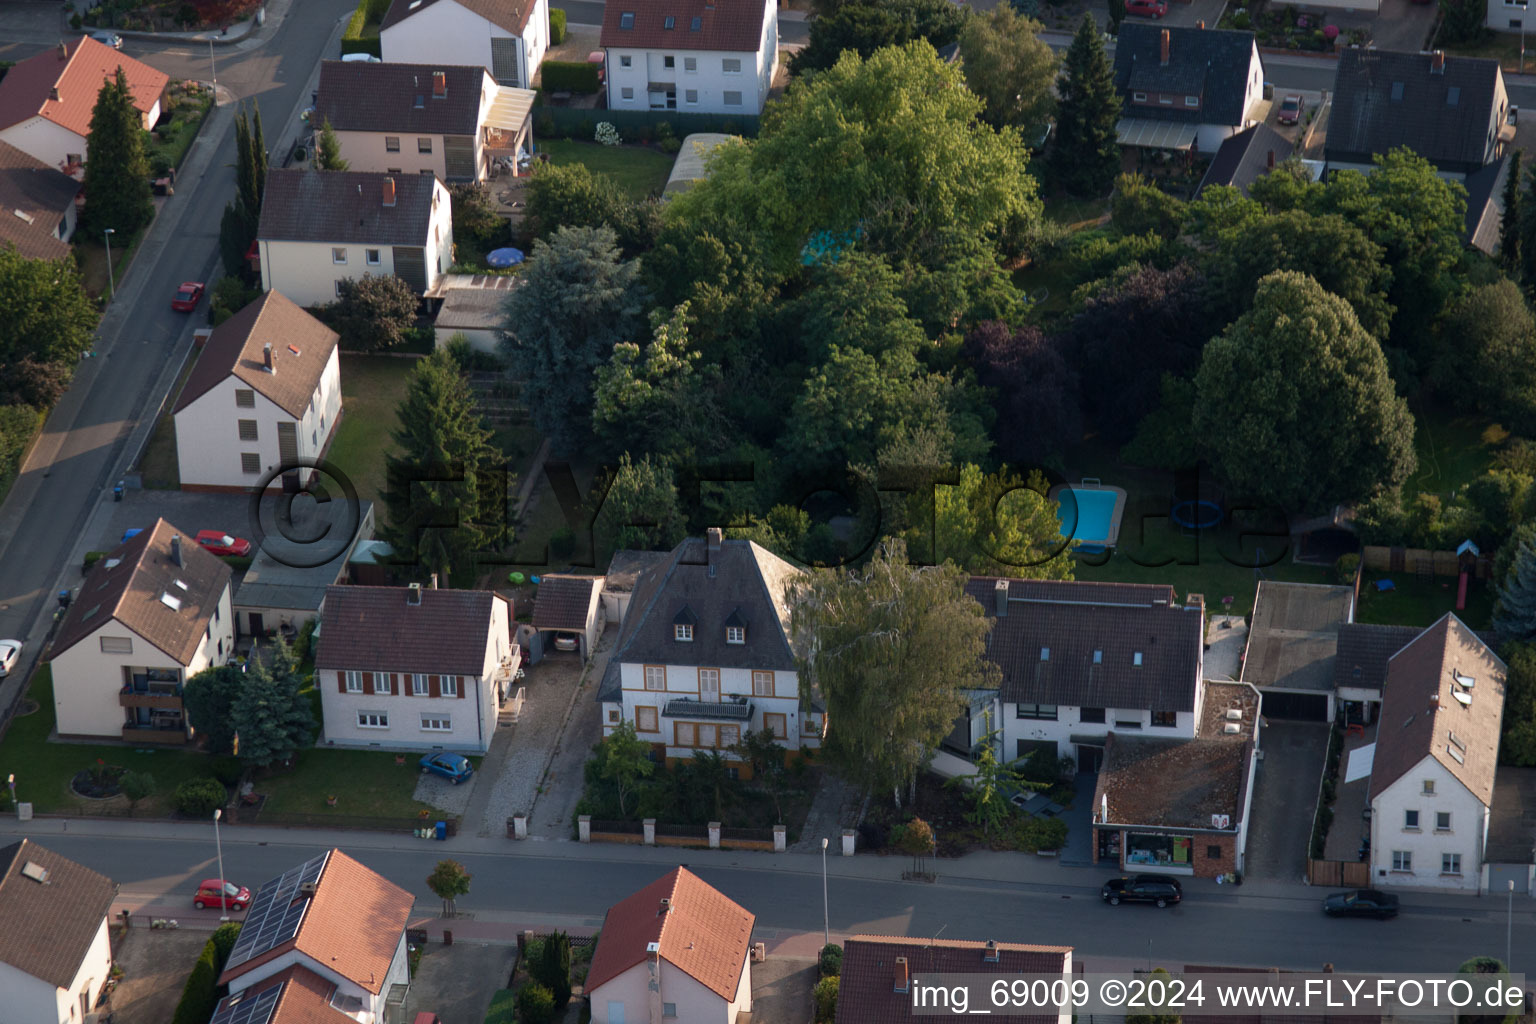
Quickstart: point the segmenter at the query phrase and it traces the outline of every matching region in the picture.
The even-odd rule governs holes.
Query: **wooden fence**
[[[1376,572],[1403,572],[1439,576],[1458,576],[1461,570],[1461,561],[1454,551],[1437,551],[1401,547],[1365,546],[1362,552],[1362,564],[1366,569]],[[1480,554],[1473,563],[1475,579],[1489,579],[1492,574],[1492,558]]]
[[[1307,870],[1307,884],[1332,887],[1359,888],[1368,887],[1370,883],[1370,866],[1369,862],[1345,861],[1334,861],[1309,859]]]

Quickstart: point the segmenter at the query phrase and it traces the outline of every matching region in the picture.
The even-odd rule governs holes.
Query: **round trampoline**
[[[1219,505],[1211,501],[1202,500],[1180,502],[1174,505],[1169,516],[1175,524],[1186,529],[1205,530],[1216,526],[1223,520],[1223,513]]]

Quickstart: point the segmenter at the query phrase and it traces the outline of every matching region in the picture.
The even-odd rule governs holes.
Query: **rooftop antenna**
[[[935,942],[939,936],[947,927],[947,922],[930,938],[930,947]]]

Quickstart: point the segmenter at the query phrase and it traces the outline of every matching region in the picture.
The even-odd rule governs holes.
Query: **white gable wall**
[[[549,0],[537,0],[521,37],[450,0],[440,0],[435,4],[381,32],[381,55],[384,62],[483,66],[489,71],[493,68],[491,39],[517,39],[519,44],[519,85],[528,89],[549,45]]]
[[[1479,891],[1488,822],[1488,809],[1436,758],[1428,755],[1381,793],[1372,794],[1371,843],[1372,885]],[[1443,854],[1461,854],[1461,868],[1459,876],[1441,873]],[[1411,870],[1394,870],[1394,852],[1399,851],[1411,854]],[[1451,829],[1436,831],[1437,812],[1451,813]],[[1418,811],[1418,828],[1405,828],[1405,811]],[[1433,794],[1424,793],[1424,781],[1433,781]],[[1436,742],[1446,743],[1443,729]]]
[[[62,169],[71,154],[84,157],[87,149],[86,138],[40,116],[34,116],[0,131],[0,140],[57,169]]]
[[[738,1010],[751,1010],[750,970],[743,964],[742,981],[734,1000],[727,1001],[665,959],[659,959],[660,977],[657,1017],[701,1024],[734,1024]],[[638,964],[590,992],[593,1024],[648,1024],[652,1019],[648,995],[648,982],[658,963],[654,957]],[[622,1016],[611,1013],[610,1003],[622,1003]],[[665,1017],[667,1003],[675,1007],[675,1017]]]

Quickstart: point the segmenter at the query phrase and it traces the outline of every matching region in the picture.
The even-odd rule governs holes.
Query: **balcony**
[[[510,653],[499,662],[492,675],[492,680],[498,683],[507,682],[520,670],[522,662],[522,655],[520,645],[513,644]]]
[[[178,684],[158,683],[151,683],[146,686],[134,687],[125,687],[120,691],[119,702],[121,707],[181,711],[183,707],[181,688]]]

